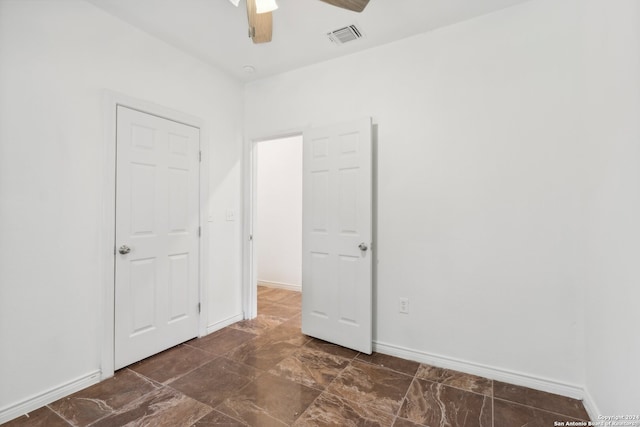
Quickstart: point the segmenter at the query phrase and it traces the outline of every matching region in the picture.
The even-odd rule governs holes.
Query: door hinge
[[[198,312],[200,315],[201,311],[201,303],[198,303],[197,310],[198,308]]]
[[[202,151],[199,151],[199,162],[203,161],[202,160]]]
[[[202,232],[201,227],[200,225],[198,228],[198,237],[201,237]]]
[[[253,236],[251,233],[249,236],[249,241],[252,241],[253,240]]]

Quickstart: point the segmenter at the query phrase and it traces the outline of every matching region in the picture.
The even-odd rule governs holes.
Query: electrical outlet
[[[408,314],[409,312],[409,302],[408,298],[404,297],[401,297],[399,300],[399,312],[404,314]]]

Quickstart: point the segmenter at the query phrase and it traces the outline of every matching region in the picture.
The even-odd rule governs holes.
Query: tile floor
[[[6,424],[10,426],[192,426],[196,427],[231,426],[379,426],[412,427],[420,426],[483,427],[554,426],[554,421],[589,420],[580,401],[380,354],[366,355],[305,336],[300,331],[300,294],[278,289],[259,287],[259,317],[253,320],[241,322],[199,339],[195,339],[118,371],[115,377],[64,398]]]

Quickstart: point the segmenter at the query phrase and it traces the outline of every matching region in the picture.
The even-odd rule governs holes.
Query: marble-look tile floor
[[[192,340],[118,371],[114,377],[9,422],[5,426],[41,426],[45,427],[92,426],[192,426],[197,427],[230,426],[301,426],[488,427],[553,427],[554,421],[589,420],[581,401],[380,354],[366,355],[303,335],[300,331],[300,293],[259,286],[258,318],[241,322],[202,338]]]

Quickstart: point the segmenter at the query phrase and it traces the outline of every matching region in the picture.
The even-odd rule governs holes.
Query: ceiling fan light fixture
[[[278,7],[278,6],[275,0],[256,0],[256,13],[259,14],[275,11]]]

